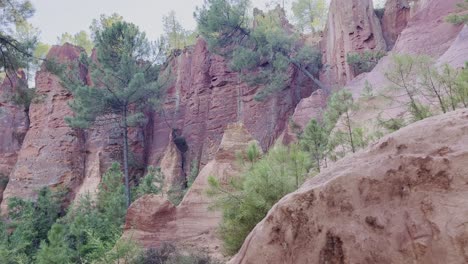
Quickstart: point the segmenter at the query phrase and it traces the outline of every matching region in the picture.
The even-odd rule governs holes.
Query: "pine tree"
[[[70,71],[63,70],[59,73],[62,77],[67,88],[71,90],[75,99],[69,104],[74,113],[74,117],[67,117],[66,121],[70,126],[80,128],[87,128],[92,125],[98,125],[102,123],[113,123],[118,125],[122,132],[123,142],[123,161],[127,206],[129,206],[131,201],[129,167],[129,150],[128,137],[129,127],[140,125],[145,122],[144,111],[154,106],[162,96],[162,85],[158,82],[159,66],[155,64],[157,57],[156,50],[147,40],[145,34],[139,31],[138,27],[133,24],[124,22],[115,22],[108,27],[95,33],[95,37],[97,52],[97,62],[85,61],[91,72],[92,81],[97,87],[89,86],[81,82],[75,77],[67,75]]]
[[[304,130],[300,138],[300,143],[305,150],[310,153],[316,164],[316,169],[320,172],[321,165],[321,161],[325,158],[326,149],[328,142],[328,134],[323,124],[320,124],[316,119],[312,119]]]
[[[300,71],[320,88],[326,88],[315,76],[321,66],[321,53],[315,48],[301,45],[298,34],[292,32],[284,26],[284,10],[277,8],[265,14],[260,11],[255,12],[253,24],[247,14],[249,1],[243,0],[239,1],[227,0],[208,0],[203,7],[197,9],[195,14],[198,24],[198,29],[201,35],[207,42],[211,51],[218,53],[231,60],[231,68],[240,73],[244,80],[251,85],[264,84],[265,88],[257,92],[255,99],[262,100],[272,94],[288,87],[290,75],[288,70],[293,67]]]
[[[34,34],[26,36],[21,31],[25,25],[30,25],[26,22],[34,13],[34,9],[30,1],[26,0],[0,0],[0,72],[4,72],[9,79],[9,75],[16,72],[19,68],[26,68],[33,58],[32,54],[37,43],[37,34]]]

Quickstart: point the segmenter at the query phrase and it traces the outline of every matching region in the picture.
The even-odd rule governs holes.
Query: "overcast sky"
[[[204,0],[79,0],[31,0],[37,10],[31,21],[33,25],[41,30],[41,41],[46,43],[55,44],[58,36],[65,32],[74,34],[82,30],[89,30],[89,26],[94,18],[98,18],[101,14],[105,14],[109,15],[115,12],[123,16],[126,21],[132,22],[139,26],[141,30],[145,31],[150,40],[156,40],[162,33],[162,16],[168,14],[171,10],[175,11],[179,21],[187,29],[195,29],[196,24],[193,15],[196,6],[201,6]],[[254,6],[263,8],[269,0],[252,0]]]

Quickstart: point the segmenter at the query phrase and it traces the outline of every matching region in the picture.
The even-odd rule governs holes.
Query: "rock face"
[[[164,242],[174,243],[187,249],[196,248],[216,256],[221,257],[220,241],[215,235],[215,231],[221,217],[220,212],[208,210],[212,201],[205,193],[208,187],[207,179],[211,176],[215,177],[222,183],[227,183],[229,178],[235,176],[240,170],[236,157],[236,153],[245,151],[249,144],[258,144],[241,124],[228,125],[214,159],[208,162],[201,171],[179,206],[175,207],[163,197],[152,195],[142,197],[133,203],[129,209],[127,214],[124,237],[129,237],[140,243],[146,248],[159,246]]]
[[[334,166],[308,181],[297,191],[285,197],[273,207],[263,221],[259,223],[246,240],[241,250],[229,263],[237,263],[380,263],[466,263],[468,259],[468,229],[467,225],[468,211],[466,204],[468,200],[468,110],[464,109],[418,122],[385,137],[367,149],[337,162]]]
[[[372,0],[332,0],[330,5],[328,21],[324,33],[324,38],[321,43],[323,55],[323,61],[325,68],[320,79],[328,85],[343,85],[355,77],[353,70],[346,61],[348,52],[362,52],[367,50],[378,51],[386,51],[386,44],[382,32],[380,22],[374,11],[373,7]]]
[[[183,171],[188,172],[192,163],[200,163],[200,167],[204,166],[209,160],[213,159],[218,148],[224,131],[229,123],[241,122],[264,149],[272,145],[278,136],[287,127],[288,119],[300,99],[310,95],[313,90],[313,86],[300,84],[303,79],[298,73],[291,71],[291,86],[261,103],[253,100],[255,92],[262,87],[250,87],[241,81],[237,73],[230,71],[226,61],[221,57],[210,53],[205,42],[200,39],[192,50],[186,50],[172,59],[169,68],[174,77],[168,90],[163,112],[152,117],[146,133],[148,145],[148,164],[153,165],[158,165],[168,151],[175,161],[183,161]],[[168,143],[176,137],[169,137],[173,131],[177,131],[177,137],[185,142],[187,148],[180,159],[176,159],[173,153],[173,149]],[[176,164],[164,163],[171,168],[181,167]]]
[[[327,96],[323,90],[319,89],[312,93],[309,97],[305,98],[297,105],[295,110],[292,116],[292,119],[295,125],[297,125],[300,130],[304,129],[312,118],[319,119],[323,110],[326,106],[326,102]]]
[[[410,5],[408,0],[390,0],[385,3],[385,9],[384,14],[382,20],[382,25],[383,35],[389,50],[392,49],[399,35],[402,31],[407,25],[410,15]]]
[[[455,9],[455,5],[461,1],[455,0],[438,1],[436,0],[419,1],[418,5],[411,10],[412,14],[407,26],[402,32],[395,45],[393,52],[415,54],[424,54],[438,58],[448,49],[455,38],[463,26],[455,26],[445,21],[446,16]]]
[[[0,202],[2,199],[3,190],[6,186],[6,181],[16,162],[21,145],[29,126],[28,116],[23,105],[12,102],[12,99],[19,90],[20,89],[28,89],[24,87],[26,80],[24,72],[15,73],[9,74],[9,78],[5,78],[0,86]]]
[[[16,196],[26,199],[34,198],[39,189],[46,186],[53,187],[62,186],[69,189],[73,189],[80,185],[84,174],[84,144],[83,139],[79,132],[72,129],[65,123],[64,117],[73,115],[67,103],[72,97],[70,92],[64,89],[60,84],[58,78],[42,68],[36,75],[36,97],[30,107],[30,127],[25,137],[15,166],[10,175],[10,179],[4,194],[4,200],[1,205],[2,212],[6,212],[6,198]],[[78,59],[81,50],[69,44],[62,46],[54,46],[48,54],[48,58],[55,58],[62,62],[70,62]],[[86,72],[79,72],[82,78],[86,81]]]

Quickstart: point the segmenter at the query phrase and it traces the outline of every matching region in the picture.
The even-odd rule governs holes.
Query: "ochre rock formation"
[[[173,243],[187,249],[196,249],[217,257],[221,257],[221,243],[215,235],[216,229],[221,218],[220,212],[209,210],[213,200],[206,195],[208,187],[208,177],[212,176],[218,179],[222,184],[226,184],[230,178],[235,176],[241,169],[235,154],[244,152],[250,144],[258,144],[242,124],[229,124],[226,129],[219,147],[214,158],[206,164],[201,171],[179,206],[175,207],[164,197],[153,195],[143,196],[132,204],[127,213],[124,236],[133,239],[147,248],[160,246],[162,242]]]
[[[414,7],[414,13],[411,17],[406,28],[401,33],[392,51],[397,53],[416,54],[425,54],[436,58],[442,55],[449,47],[463,26],[461,25],[456,26],[445,21],[445,17],[451,12],[455,10],[456,6],[460,1],[456,0],[426,0],[421,2],[418,7]]]
[[[382,32],[380,22],[374,11],[373,7],[372,0],[332,0],[330,6],[328,20],[321,45],[322,47],[324,68],[321,78],[323,82],[329,85],[344,85],[355,77],[354,72],[347,62],[347,54],[352,52],[377,51],[386,51],[386,44]]]
[[[53,188],[61,186],[71,190],[79,186],[83,177],[85,164],[84,159],[84,145],[83,138],[79,131],[70,128],[65,122],[64,118],[73,114],[67,103],[72,99],[71,93],[62,87],[57,76],[52,74],[43,68],[36,75],[36,96],[29,109],[30,126],[25,137],[15,165],[9,177],[9,182],[4,192],[4,198],[1,205],[2,213],[6,212],[6,198],[16,196],[25,199],[34,198],[40,188],[48,186]],[[66,43],[64,46],[53,46],[48,55],[49,60],[53,58],[64,63],[78,60],[81,49]],[[80,68],[81,79],[86,80],[86,72]]]
[[[468,201],[468,110],[464,109],[424,120],[413,124],[383,138],[367,149],[338,161],[334,166],[309,180],[297,191],[281,199],[255,228],[247,238],[238,254],[231,260],[231,264],[318,263],[468,263],[468,209],[466,205]]]
[[[254,94],[263,87],[250,87],[240,80],[240,76],[229,69],[228,64],[224,58],[210,53],[204,40],[199,39],[193,48],[182,51],[171,59],[168,69],[173,74],[172,82],[167,91],[167,95],[162,112],[151,116],[149,124],[145,131],[148,153],[148,165],[159,165],[166,152],[174,152],[168,142],[175,137],[170,137],[173,130],[177,130],[180,138],[184,139],[188,148],[182,158],[173,160],[183,160],[185,173],[189,172],[189,167],[194,161],[202,167],[213,159],[221,141],[224,131],[229,123],[240,122],[244,124],[246,128],[265,150],[272,145],[288,124],[288,119],[297,104],[301,99],[310,95],[314,88],[310,85],[304,84],[304,77],[291,69],[290,86],[262,102],[254,101]],[[165,163],[169,167],[174,168],[180,165]],[[171,174],[171,178],[182,178]]]
[[[407,25],[410,15],[410,4],[408,0],[388,0],[385,4],[385,9],[384,14],[382,20],[382,25],[383,35],[387,45],[387,49],[392,49],[398,37],[401,32]]]
[[[12,170],[17,160],[19,150],[29,126],[29,121],[25,106],[18,102],[15,103],[13,99],[22,90],[27,89],[26,85],[26,77],[24,72],[21,71],[17,73],[11,73],[3,80],[3,84],[0,85],[0,202],[2,199],[2,194],[8,180],[8,176]]]
[[[323,90],[319,89],[312,93],[309,97],[305,98],[297,105],[295,110],[292,116],[292,120],[295,126],[296,124],[300,130],[304,129],[310,121],[312,119],[318,119],[321,117],[322,113],[326,106],[327,96]]]

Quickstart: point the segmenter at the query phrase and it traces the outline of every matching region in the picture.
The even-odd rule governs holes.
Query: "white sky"
[[[31,0],[37,11],[30,21],[34,26],[40,29],[41,33],[41,41],[51,44],[56,44],[58,36],[65,32],[74,34],[82,30],[89,30],[89,26],[94,18],[98,18],[102,14],[110,15],[115,12],[123,16],[126,21],[134,23],[140,27],[140,30],[145,31],[149,39],[156,40],[163,32],[161,20],[163,16],[174,10],[178,19],[185,29],[195,29],[196,25],[193,15],[196,6],[201,6],[204,0],[95,0]],[[252,0],[253,5],[261,8],[265,7],[265,3],[272,1],[270,0]]]
[[[150,40],[155,40],[163,33],[162,24],[162,17],[167,14],[172,10],[174,10],[179,21],[185,29],[195,30],[196,24],[193,16],[196,6],[201,6],[204,0],[31,0],[37,11],[30,21],[36,27],[40,29],[41,33],[41,41],[50,44],[56,44],[58,36],[66,32],[74,34],[82,30],[89,31],[89,27],[93,19],[98,18],[102,14],[109,15],[113,13],[117,13],[123,16],[125,20],[134,23],[139,26],[141,30],[145,32]],[[274,2],[282,4],[283,0],[251,0],[252,6],[265,9],[266,4]],[[285,0],[287,13],[293,0]],[[385,0],[374,0],[376,6],[384,4]]]

